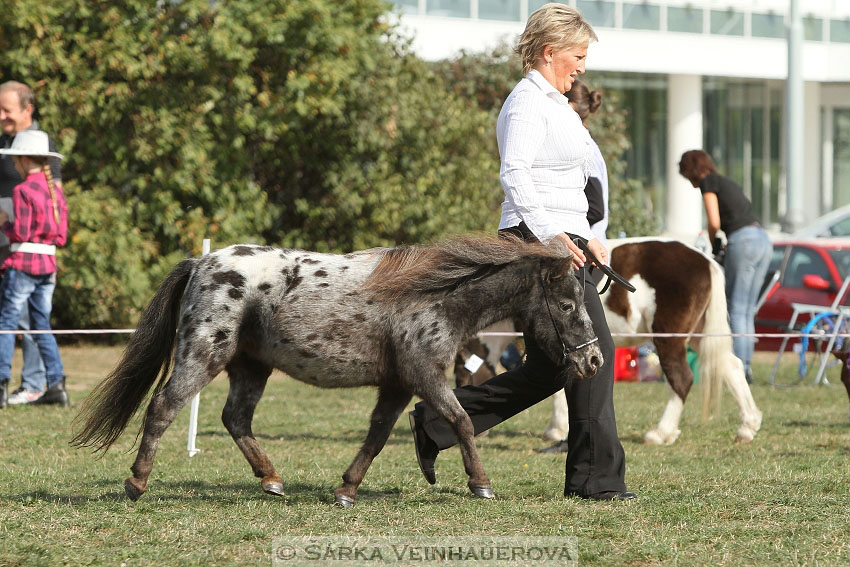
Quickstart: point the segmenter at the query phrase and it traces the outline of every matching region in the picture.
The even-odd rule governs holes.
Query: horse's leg
[[[725,381],[739,409],[740,424],[737,433],[737,441],[744,442],[751,442],[760,428],[762,420],[762,413],[755,404],[750,387],[747,382],[743,363],[733,352],[730,341],[719,339],[715,337],[705,337],[700,340],[698,348],[700,357],[700,378],[706,380],[706,390],[716,390],[716,395],[720,395],[721,384]]]
[[[274,495],[283,495],[283,483],[270,460],[257,442],[252,431],[252,422],[255,409],[263,394],[267,381],[272,369],[268,366],[248,357],[243,354],[231,361],[227,368],[230,379],[229,394],[222,413],[222,422],[249,463],[255,476],[261,479],[261,486],[264,492]]]
[[[429,376],[422,375],[411,381],[415,384],[427,384],[427,387],[415,391],[435,412],[446,420],[454,430],[457,437],[466,472],[469,477],[468,487],[475,495],[484,498],[494,498],[493,492],[488,478],[478,455],[474,440],[474,427],[469,416],[461,405],[438,369]]]
[[[762,423],[762,413],[757,407],[747,380],[743,363],[730,351],[723,360],[725,367],[720,370],[725,379],[731,393],[739,408],[739,414],[741,422],[737,432],[737,440],[741,442],[749,442],[753,440]]]
[[[552,412],[549,424],[543,434],[543,438],[550,441],[558,442],[566,439],[569,431],[569,426],[568,407],[564,391],[561,390],[552,396]]]
[[[664,412],[657,426],[646,433],[644,439],[645,443],[658,445],[674,443],[680,434],[679,424],[684,404],[693,383],[693,375],[687,362],[686,342],[684,338],[676,337],[669,338],[657,337],[654,342],[661,366],[671,390]]]
[[[371,463],[383,448],[392,430],[400,415],[412,398],[411,394],[400,389],[381,387],[379,391],[378,400],[371,416],[370,427],[366,438],[358,453],[351,464],[343,475],[343,485],[335,491],[335,502],[344,507],[351,507],[354,503],[357,489],[361,483]]]
[[[135,501],[144,493],[152,467],[153,460],[161,437],[187,402],[193,397],[218,374],[218,370],[200,365],[195,365],[193,370],[187,365],[178,360],[175,364],[174,372],[164,389],[153,397],[147,409],[142,437],[136,458],[131,468],[133,475],[125,480],[125,492],[130,499]]]
[[[842,352],[838,353],[834,353],[836,357],[840,360],[841,364],[841,379],[844,384],[848,394],[849,399],[850,397],[850,369],[847,362],[848,356],[848,352]]]

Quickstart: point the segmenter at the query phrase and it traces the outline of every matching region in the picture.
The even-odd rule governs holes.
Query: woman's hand
[[[608,253],[606,249],[599,239],[595,238],[588,242],[588,247],[591,252],[595,255],[597,259],[605,265],[609,264]],[[600,268],[602,266],[596,266]]]
[[[559,233],[552,241],[559,241],[570,250],[573,255],[573,267],[577,270],[584,266],[586,258],[580,248],[570,239],[568,235],[564,233]],[[600,246],[604,252],[604,247]],[[591,247],[591,251],[596,252]],[[596,240],[597,244],[600,241]],[[607,257],[607,251],[606,253],[606,259]]]

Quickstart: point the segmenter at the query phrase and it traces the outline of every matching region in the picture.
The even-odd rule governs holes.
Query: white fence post
[[[188,433],[187,448],[189,457],[192,457],[200,451],[200,450],[196,448],[197,426],[200,397],[200,392],[194,396],[191,402],[190,411],[190,419]],[[203,239],[202,244],[202,254],[205,255],[210,252],[210,239]]]

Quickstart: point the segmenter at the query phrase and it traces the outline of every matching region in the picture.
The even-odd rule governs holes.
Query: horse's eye
[[[568,301],[563,301],[559,302],[559,307],[563,312],[568,313],[572,312],[573,311],[575,307],[573,303]]]

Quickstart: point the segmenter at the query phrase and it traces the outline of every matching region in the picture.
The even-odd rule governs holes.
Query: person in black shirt
[[[767,235],[752,212],[752,206],[739,185],[729,179],[718,174],[711,157],[703,150],[691,150],[683,154],[679,164],[679,173],[702,193],[708,224],[708,233],[715,254],[721,252],[717,233],[720,229],[725,233],[727,241],[723,263],[726,277],[726,294],[732,333],[754,334],[755,307],[760,288],[766,275],[772,251],[772,245]],[[734,352],[743,362],[748,382],[752,382],[751,364],[755,341],[754,336],[733,337]]]

